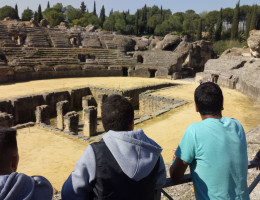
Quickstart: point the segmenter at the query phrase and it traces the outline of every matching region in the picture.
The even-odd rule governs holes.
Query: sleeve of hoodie
[[[62,197],[63,200],[72,200],[70,199],[77,200],[87,200],[91,198],[89,196],[92,191],[93,188],[91,187],[90,183],[95,177],[96,167],[95,156],[92,148],[90,144],[81,157],[77,162],[74,170],[70,175],[63,185],[61,193]]]
[[[162,188],[162,187],[166,182],[166,171],[164,161],[162,157],[162,155],[160,155],[159,167],[157,177],[156,185],[156,189]]]
[[[52,200],[53,192],[53,188],[51,184],[45,177],[39,176],[32,176],[32,178],[34,181],[35,182],[33,195],[32,199],[43,200]]]

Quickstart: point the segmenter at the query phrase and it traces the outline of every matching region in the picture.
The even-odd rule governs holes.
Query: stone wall
[[[63,101],[69,101],[69,110],[82,110],[82,99],[84,96],[91,95],[95,98],[96,104],[98,101],[98,95],[107,95],[118,94],[130,98],[133,105],[135,109],[139,109],[139,94],[140,94],[148,90],[153,90],[171,86],[173,84],[167,83],[160,84],[147,86],[129,89],[130,90],[117,90],[95,87],[89,87],[77,88],[66,91],[67,90],[61,91],[49,92],[41,94],[28,96],[23,96],[15,98],[8,100],[0,100],[0,112],[4,112],[12,115],[14,120],[14,125],[32,121],[36,121],[35,115],[35,111],[37,106],[45,105],[49,105],[49,114],[53,117],[57,115],[56,110],[56,103]]]
[[[186,101],[178,99],[174,99],[172,98],[159,96],[152,94],[152,91],[148,91],[139,95],[139,113],[141,116],[146,115],[155,115],[165,112],[162,110],[168,111],[173,108],[175,108],[183,105],[187,103]]]
[[[204,72],[196,74],[196,79],[197,81],[201,80],[206,81],[209,79],[214,81],[223,86],[230,88],[235,89],[243,93],[252,99],[256,101],[260,102],[260,78],[259,80],[260,74],[260,59],[256,58],[240,56],[224,56],[217,59],[211,59],[206,63]]]

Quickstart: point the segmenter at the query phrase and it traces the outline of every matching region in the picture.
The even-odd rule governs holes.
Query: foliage
[[[250,22],[250,30],[252,30],[256,28],[256,20],[257,16],[257,12],[256,8],[257,10],[256,4],[253,9],[253,10]]]
[[[97,16],[96,9],[96,1],[94,1],[94,2],[93,15]]]
[[[94,13],[90,13],[86,12],[87,13],[84,13],[83,17],[82,17],[79,19],[74,19],[72,22],[72,24],[78,25],[83,27],[87,26],[91,24],[97,28],[100,28],[100,22],[97,16],[95,15],[92,14]]]
[[[2,20],[7,17],[10,17],[12,19],[16,19],[17,16],[16,13],[15,9],[10,6],[5,6],[1,8],[0,9],[0,20]]]
[[[84,14],[86,11],[86,6],[83,0],[81,3],[80,9]]]
[[[18,8],[17,3],[15,6],[15,18],[13,19],[19,19]]]
[[[202,18],[201,20],[200,18],[199,23],[196,36],[196,40],[201,40],[202,38]]]
[[[28,8],[24,10],[22,14],[22,21],[29,21],[33,18],[34,14],[32,10]]]
[[[79,18],[83,17],[84,14],[83,14],[81,9],[77,9],[73,7],[70,5],[68,5],[65,9],[65,14],[69,23],[73,23],[71,22],[76,19],[81,19]]]
[[[40,3],[38,7],[37,18],[37,22],[40,23],[40,22],[43,18],[42,11]]]
[[[216,28],[215,35],[215,39],[216,41],[221,40],[222,26],[222,8],[219,13],[219,15]]]
[[[213,48],[214,52],[218,54],[219,55],[221,55],[225,50],[235,47],[241,48],[245,46],[247,46],[246,42],[241,42],[234,40],[222,40],[218,41],[213,44]]]
[[[100,20],[101,26],[103,29],[103,25],[105,21],[106,16],[105,15],[105,10],[104,5],[103,5],[100,12]]]
[[[50,26],[55,26],[59,25],[63,20],[64,22],[65,17],[64,15],[65,9],[64,9],[62,4],[60,3],[58,3],[51,8],[46,8],[46,9],[43,13],[43,17],[48,21]]]
[[[235,40],[238,39],[238,31],[239,17],[240,15],[239,2],[236,4],[236,8],[235,8],[232,22],[231,35],[231,40]]]

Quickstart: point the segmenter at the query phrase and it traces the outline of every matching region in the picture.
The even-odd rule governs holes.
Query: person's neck
[[[222,118],[222,114],[218,115],[201,115],[202,120],[206,120],[204,119],[210,118],[221,119]]]

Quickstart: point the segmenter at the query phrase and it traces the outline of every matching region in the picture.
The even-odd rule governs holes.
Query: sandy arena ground
[[[162,90],[154,93],[163,96],[168,96],[187,100],[189,103],[181,107],[166,113],[160,116],[145,122],[136,126],[134,129],[143,128],[146,134],[160,144],[164,149],[162,153],[164,158],[165,162],[171,162],[172,156],[172,148],[177,146],[183,134],[186,127],[190,124],[201,120],[199,114],[195,112],[193,97],[194,90],[198,85],[197,83],[156,79],[134,78],[113,77],[109,78],[86,78],[66,79],[46,80],[34,81],[23,83],[17,83],[13,85],[8,85],[0,86],[1,99],[10,98],[16,96],[21,96],[26,94],[41,93],[47,91],[59,90],[67,88],[74,88],[92,85],[109,88],[118,89],[123,89],[164,82],[183,83],[184,85],[177,86],[174,88]],[[19,130],[18,135],[18,143],[20,155],[19,171],[31,175],[40,174],[47,177],[56,189],[60,190],[63,183],[73,169],[77,160],[81,156],[87,145],[88,144],[53,132],[45,131],[44,129],[35,127]],[[260,124],[260,104],[252,101],[244,95],[231,89],[222,88],[224,95],[224,116],[233,117],[239,120],[246,130],[254,128]]]
[[[92,77],[90,78],[78,78],[56,79],[40,80],[24,82],[11,84],[0,85],[0,99],[9,99],[15,97],[27,95],[37,94],[41,94],[45,92],[53,91],[66,90],[74,88],[78,88],[90,86],[94,86],[99,87],[113,89],[118,89],[118,90],[150,85],[162,83],[168,83],[173,81],[162,79],[149,79],[134,77]]]

